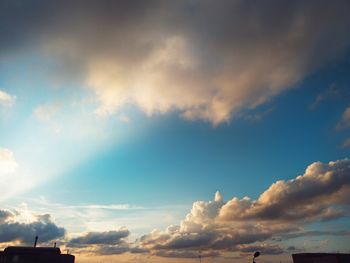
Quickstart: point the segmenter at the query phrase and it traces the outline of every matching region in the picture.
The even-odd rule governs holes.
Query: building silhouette
[[[54,247],[36,247],[38,237],[36,237],[35,242],[33,247],[15,246],[10,246],[4,249],[4,251],[0,251],[0,263],[74,263],[75,259],[74,255],[68,254],[62,254],[60,248],[56,247],[56,243]]]
[[[340,253],[297,253],[299,254],[294,254],[292,255],[293,261],[295,263],[349,263],[350,261],[350,254]]]

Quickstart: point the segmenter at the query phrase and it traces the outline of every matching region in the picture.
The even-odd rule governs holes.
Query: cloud
[[[179,258],[199,258],[199,254],[202,258],[209,257],[216,257],[220,256],[220,253],[216,251],[204,251],[200,253],[198,252],[200,251],[182,250],[165,250],[167,251],[161,250],[162,251],[157,251],[153,254],[160,257]]]
[[[343,160],[327,163],[316,162],[308,166],[308,167],[303,175],[288,181],[278,181],[270,186],[265,192],[261,194],[258,200],[254,201],[248,198],[240,199],[235,198],[227,202],[220,211],[220,217],[225,220],[243,220],[248,219],[271,220],[283,220],[287,221],[300,220],[307,221],[316,218],[326,219],[338,215],[339,211],[334,210],[331,206],[335,204],[341,204],[346,201],[346,195],[350,189],[350,178],[349,174],[350,168],[350,162],[347,158]]]
[[[43,122],[52,122],[52,119],[59,109],[58,105],[51,104],[47,104],[45,105],[41,105],[36,107],[33,112],[37,119]]]
[[[349,107],[347,108],[346,108],[342,115],[341,119],[337,125],[336,129],[341,129],[350,127],[350,107]]]
[[[25,244],[28,244],[33,242],[35,236],[39,236],[39,242],[46,242],[64,237],[65,233],[65,229],[56,225],[48,214],[42,215],[36,215],[34,221],[25,223],[23,222],[16,221],[16,218],[20,216],[17,211],[15,214],[8,211],[0,210],[0,243],[7,242],[13,242],[18,241]]]
[[[0,210],[0,224],[3,224],[4,223],[12,217],[13,217],[13,215],[10,211],[6,210]]]
[[[17,170],[18,166],[18,165],[14,157],[14,154],[10,150],[2,148],[0,148],[0,176],[14,173]]]
[[[82,245],[86,245],[107,244],[117,244],[123,241],[123,239],[129,236],[129,230],[125,228],[121,228],[121,229],[115,231],[101,232],[90,232],[83,236],[71,239],[69,242],[68,246]]]
[[[282,237],[275,239],[278,240],[283,240],[296,238],[303,237],[325,236],[350,236],[350,232],[342,230],[343,231],[304,231],[291,233],[287,233],[280,236]]]
[[[136,243],[132,243],[127,240],[130,233],[129,230],[124,227],[117,230],[101,232],[89,232],[82,236],[75,238],[70,239],[66,246],[75,248],[79,252],[83,252],[87,251],[92,252],[98,255],[117,255],[127,253],[137,254],[146,253],[150,252],[147,249],[139,247]]]
[[[262,243],[263,244],[257,245],[244,245],[240,247],[240,251],[246,253],[253,253],[257,251],[264,255],[278,255],[284,253],[284,249],[283,249],[278,245]]]
[[[0,24],[11,25],[11,30],[2,26],[0,33],[4,38],[0,48],[6,55],[23,48],[22,43],[36,47],[49,58],[61,65],[60,78],[79,76],[94,95],[97,103],[96,113],[101,116],[117,114],[127,105],[134,105],[149,115],[162,114],[177,110],[184,118],[206,120],[216,125],[230,120],[231,116],[246,108],[253,108],[264,103],[302,80],[305,76],[345,51],[350,42],[347,32],[350,19],[346,11],[350,8],[348,1],[281,1],[277,4],[273,1],[249,3],[245,1],[223,1],[218,4],[214,1],[194,1],[101,2],[89,1],[48,1],[44,3],[28,2],[18,5],[11,1],[3,1],[1,5]]]
[[[246,197],[242,199],[234,198],[225,203],[220,193],[216,193],[214,201],[205,202],[201,201],[195,202],[189,214],[182,220],[178,226],[174,225],[169,226],[165,231],[155,230],[148,234],[141,237],[139,241],[141,247],[146,248],[158,255],[172,255],[174,251],[188,251],[189,255],[194,251],[201,249],[205,251],[238,251],[243,253],[258,250],[263,251],[267,254],[278,254],[283,253],[284,249],[274,244],[267,244],[266,241],[279,240],[312,235],[348,235],[345,231],[331,232],[310,232],[303,230],[302,226],[311,222],[320,222],[346,216],[349,203],[350,176],[350,160],[346,159],[327,163],[315,162],[308,166],[304,174],[287,181],[278,181],[270,186],[256,201]]]
[[[279,246],[275,242],[301,237],[324,236],[349,236],[349,232],[345,230],[329,231],[309,231],[302,228],[308,224],[316,222],[321,224],[325,221],[348,216],[349,201],[350,171],[350,160],[344,159],[327,163],[316,162],[309,165],[306,169],[304,174],[290,180],[275,182],[255,200],[245,197],[241,199],[235,198],[225,201],[220,192],[216,192],[213,201],[200,201],[194,202],[191,210],[178,225],[170,225],[164,230],[154,230],[142,236],[134,241],[130,241],[130,231],[124,227],[116,230],[97,232],[89,232],[77,237],[70,238],[67,242],[67,247],[74,248],[77,253],[92,253],[96,255],[112,255],[145,253],[151,256],[179,258],[197,258],[200,250],[203,257],[215,257],[234,252],[242,257],[259,249],[263,254],[276,255],[284,253],[289,250]],[[46,230],[42,224],[50,225],[49,230],[61,238],[64,233],[64,228],[57,232],[58,227],[53,224],[49,216],[34,217],[30,223],[20,223],[17,219],[25,214],[21,211],[17,212],[19,215],[6,210],[0,210],[0,235],[4,229],[25,229],[28,236],[20,236],[21,231],[12,232],[7,230],[6,240],[21,240],[26,242],[31,241],[35,229]],[[92,206],[95,209],[109,209],[111,206]],[[53,235],[43,238],[47,240],[53,239]],[[87,207],[91,209],[91,206],[78,206],[75,209]],[[41,227],[35,227],[36,223]]]
[[[107,245],[99,246],[97,250],[95,250],[95,253],[102,255],[114,255],[123,254],[128,252],[132,254],[141,254],[150,252],[146,249],[141,248],[136,246],[134,246],[124,241],[119,244],[111,246],[112,245]]]
[[[318,94],[314,100],[310,105],[310,110],[315,110],[319,105],[328,100],[334,100],[345,99],[349,99],[350,95],[348,91],[344,89],[341,88],[334,83],[332,83],[328,88],[319,94]]]
[[[90,204],[88,205],[81,205],[67,206],[68,208],[79,209],[94,209],[111,210],[137,210],[144,209],[143,207],[139,206],[135,206],[128,204]]]
[[[8,149],[0,148],[0,190],[1,194],[0,196],[0,200],[3,200],[12,196],[15,194],[30,188],[33,184],[36,178],[31,177],[26,173],[21,170],[19,165],[16,160],[13,152]]]
[[[9,94],[2,90],[0,90],[0,105],[5,106],[12,106],[14,103],[16,99],[16,97]]]
[[[348,138],[343,142],[342,147],[345,148],[349,148],[350,146],[350,138]]]

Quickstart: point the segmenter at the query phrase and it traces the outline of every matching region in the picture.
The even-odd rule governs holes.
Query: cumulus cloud
[[[278,181],[270,186],[265,192],[261,194],[258,200],[254,201],[248,198],[239,199],[235,198],[227,202],[220,211],[220,217],[225,220],[241,220],[248,219],[271,220],[284,220],[288,221],[297,220],[310,220],[316,218],[327,219],[331,217],[335,217],[341,213],[330,206],[336,204],[341,204],[346,201],[346,195],[350,189],[350,162],[347,158],[339,161],[326,163],[317,162],[309,165],[304,174],[288,181]]]
[[[41,242],[46,242],[64,237],[65,233],[65,229],[56,225],[48,214],[42,215],[36,215],[33,221],[29,222],[20,222],[15,219],[20,216],[18,211],[15,211],[15,213],[8,211],[0,210],[0,243],[7,242],[13,242],[17,241],[26,244],[32,243],[35,236],[39,236]]]
[[[178,226],[169,226],[165,231],[155,230],[140,238],[140,246],[155,252],[159,255],[171,255],[176,251],[180,251],[180,255],[186,255],[190,257],[199,249],[215,252],[224,251],[239,251],[243,253],[259,250],[267,254],[278,254],[283,253],[284,249],[274,244],[265,243],[269,241],[287,239],[301,236],[324,235],[348,235],[343,231],[331,232],[305,232],[301,226],[310,222],[329,220],[345,216],[349,202],[348,198],[350,187],[350,160],[346,159],[327,163],[316,162],[308,166],[304,174],[287,181],[278,181],[272,185],[256,200],[246,197],[242,199],[234,198],[224,203],[221,193],[216,193],[214,201],[205,202],[201,201],[195,202],[190,212]]]
[[[2,90],[0,90],[0,105],[5,106],[12,106],[16,99],[16,97],[12,95],[11,95],[6,92]]]
[[[175,110],[188,119],[201,119],[217,124],[230,120],[231,116],[244,108],[254,108],[294,85],[318,67],[335,58],[349,46],[350,38],[347,32],[350,19],[346,11],[349,7],[349,3],[343,0],[333,1],[278,1],[257,2],[235,1],[195,1],[101,1],[64,1],[26,2],[18,5],[11,1],[1,1],[0,24],[11,25],[11,31],[4,27],[0,31],[6,41],[1,42],[1,50],[8,53],[15,48],[20,49],[22,43],[31,44],[62,65],[62,77],[78,75],[82,78],[85,84],[95,95],[97,104],[96,113],[103,116],[118,113],[124,105],[135,105],[147,114],[164,113]]]
[[[89,252],[98,255],[110,255],[147,253],[151,256],[181,258],[197,258],[200,250],[203,257],[214,257],[233,252],[243,257],[257,250],[265,254],[276,255],[288,252],[291,248],[284,248],[274,243],[286,240],[302,237],[323,236],[349,236],[349,232],[344,230],[330,231],[308,231],[303,228],[309,223],[326,221],[341,217],[348,216],[350,177],[350,160],[344,159],[327,163],[315,162],[307,167],[304,174],[290,180],[275,182],[255,200],[245,197],[241,199],[235,198],[225,201],[220,192],[216,192],[213,201],[200,201],[194,202],[191,210],[178,225],[170,225],[164,230],[154,230],[133,241],[129,240],[130,231],[124,227],[113,231],[97,232],[90,232],[68,240],[67,247],[73,247],[77,253]],[[43,238],[49,240],[64,235],[64,231],[53,224],[49,216],[36,217],[31,223],[15,222],[16,214],[6,210],[0,210],[0,235],[8,241],[19,240],[29,242],[37,230],[55,233]],[[26,230],[27,236],[20,235],[21,230]]]

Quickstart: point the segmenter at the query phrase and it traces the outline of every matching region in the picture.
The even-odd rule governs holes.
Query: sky
[[[292,253],[315,252],[350,252],[350,158],[350,67],[349,2],[344,0],[279,1],[221,0],[103,1],[0,0],[0,249],[12,245],[31,245],[38,234],[40,246],[51,246],[56,241],[63,251],[68,250],[76,256],[76,262],[196,262],[200,254],[203,262],[243,262],[251,259],[255,250],[262,253],[257,262],[290,262]]]

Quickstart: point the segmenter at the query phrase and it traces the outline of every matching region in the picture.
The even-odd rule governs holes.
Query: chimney
[[[38,236],[35,237],[34,248],[36,248],[38,239]]]

